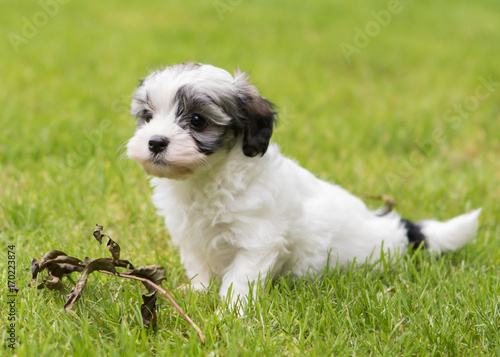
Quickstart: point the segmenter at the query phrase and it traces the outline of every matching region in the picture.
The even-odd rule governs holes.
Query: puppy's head
[[[131,111],[138,119],[138,126],[134,136],[127,143],[127,155],[140,164],[149,175],[178,179],[182,179],[194,174],[201,167],[210,166],[214,156],[224,155],[237,144],[241,142],[241,149],[246,156],[252,157],[266,153],[275,120],[272,103],[260,97],[258,91],[248,82],[244,73],[237,72],[234,77],[224,70],[208,65],[186,63],[168,67],[153,73],[143,80],[134,94]]]

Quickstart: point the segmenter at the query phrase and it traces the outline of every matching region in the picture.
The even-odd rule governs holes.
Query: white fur
[[[429,249],[437,253],[455,250],[464,246],[472,240],[476,236],[478,225],[478,217],[482,209],[478,209],[471,212],[454,218],[446,222],[441,222],[433,220],[429,220],[420,222],[422,226],[422,232],[426,237],[429,244]]]
[[[203,66],[198,73],[184,73],[179,69],[157,75],[139,91],[148,90],[161,108],[161,118],[139,129],[129,143],[128,154],[142,165],[150,175],[160,176],[152,179],[154,190],[153,201],[160,215],[164,217],[173,242],[179,247],[183,265],[195,288],[200,289],[208,286],[212,275],[223,279],[219,294],[224,298],[232,286],[233,302],[238,296],[243,299],[249,293],[249,282],[253,282],[269,273],[273,276],[288,273],[302,275],[322,272],[328,262],[332,266],[344,266],[350,262],[376,261],[380,256],[380,252],[404,253],[408,246],[407,233],[398,214],[394,212],[380,216],[369,210],[361,200],[340,187],[321,180],[281,154],[277,146],[272,143],[264,156],[248,157],[241,150],[241,136],[230,150],[222,150],[206,157],[196,152],[189,136],[173,123],[174,96],[181,83],[190,83],[217,96],[224,92],[234,91],[234,83],[242,78],[234,79],[226,72],[211,66]],[[427,238],[430,249],[438,252],[456,249],[466,244],[476,235],[478,217],[480,209],[447,222],[421,221],[422,231]],[[160,131],[172,140],[172,167],[157,167],[148,160],[147,139]],[[185,167],[189,172],[171,173],[180,167]]]

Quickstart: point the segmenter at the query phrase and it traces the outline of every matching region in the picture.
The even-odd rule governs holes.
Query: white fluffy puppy
[[[152,178],[154,189],[153,202],[163,217],[174,243],[179,247],[182,261],[194,287],[198,290],[208,286],[212,274],[222,279],[220,297],[226,297],[232,286],[232,301],[245,298],[249,291],[249,284],[269,273],[274,277],[289,272],[299,275],[321,272],[328,263],[333,266],[378,259],[381,251],[405,252],[409,246],[423,244],[427,249],[437,252],[453,250],[461,247],[475,237],[480,209],[445,222],[431,221],[411,222],[402,218],[395,212],[384,214],[368,210],[363,202],[342,188],[320,180],[291,160],[282,156],[277,146],[269,143],[275,121],[272,103],[261,97],[243,73],[237,72],[234,77],[226,71],[209,65],[187,63],[167,67],[151,74],[141,82],[134,95],[131,112],[138,118],[138,128],[126,147],[128,156],[140,164]]]

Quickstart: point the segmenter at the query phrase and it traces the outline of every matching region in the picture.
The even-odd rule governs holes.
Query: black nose
[[[149,150],[154,153],[156,154],[160,153],[165,150],[169,143],[169,142],[168,138],[159,135],[155,135],[150,138],[148,145],[149,145]]]

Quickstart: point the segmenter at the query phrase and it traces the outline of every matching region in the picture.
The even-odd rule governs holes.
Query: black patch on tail
[[[401,219],[401,221],[407,231],[407,236],[409,241],[409,245],[414,248],[418,248],[422,244],[424,249],[428,247],[427,243],[426,238],[421,231],[421,227],[417,224],[419,223],[414,223],[409,220],[405,219]]]

